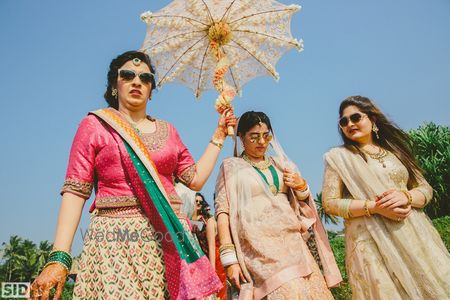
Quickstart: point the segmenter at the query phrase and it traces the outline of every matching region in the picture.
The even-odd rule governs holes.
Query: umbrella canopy
[[[290,25],[292,15],[301,8],[297,5],[291,5],[287,6],[273,0],[175,0],[156,13],[146,12],[141,15],[141,19],[148,24],[147,33],[141,49],[151,57],[158,77],[157,83],[159,87],[169,82],[178,83],[189,87],[198,98],[203,91],[214,88],[220,92],[227,90],[230,97],[234,97],[233,92],[241,93],[242,86],[257,76],[272,76],[275,80],[279,78],[275,65],[284,53],[295,47],[301,52],[304,44],[291,36]]]

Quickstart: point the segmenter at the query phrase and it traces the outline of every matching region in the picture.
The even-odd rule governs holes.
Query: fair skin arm
[[[229,244],[233,244],[230,231],[228,214],[222,213],[217,216],[218,231],[220,243],[222,245]],[[240,281],[246,282],[239,264],[234,264],[226,267],[226,273],[227,277],[236,288],[240,289]]]
[[[54,249],[70,252],[75,233],[81,217],[83,207],[85,203],[85,199],[71,193],[64,193],[61,203],[56,230],[54,245]],[[54,299],[58,299],[62,294],[67,275],[67,271],[60,264],[52,264],[47,266],[35,280],[31,287],[32,295],[32,299],[49,299],[50,290],[55,286],[56,290]],[[40,293],[43,295],[39,297]]]
[[[215,245],[216,227],[216,223],[213,217],[212,217],[207,220],[206,225],[206,234],[208,245],[209,258],[211,265],[215,271],[215,258],[216,260],[215,253]]]
[[[203,187],[210,175],[216,163],[221,149],[215,145],[209,143],[205,151],[201,157],[196,164],[196,171],[194,177],[190,183],[188,187],[195,191],[200,191]],[[215,132],[212,139],[217,142],[223,143],[227,135],[227,126],[233,126],[236,124],[236,120],[231,110],[226,110],[221,116],[218,127]],[[227,115],[230,113],[230,116]]]

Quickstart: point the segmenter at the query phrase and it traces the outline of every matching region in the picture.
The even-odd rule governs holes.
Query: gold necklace
[[[251,160],[250,159],[245,153],[242,156],[242,158],[252,166],[261,170],[264,170],[268,168],[271,164],[271,163],[268,157],[264,157],[264,160],[260,162],[255,162]]]
[[[379,162],[383,167],[384,168],[386,168],[385,160],[384,159],[388,154],[388,152],[383,148],[378,146],[379,150],[377,153],[372,153],[362,148],[359,149],[370,157],[375,160],[378,160]]]

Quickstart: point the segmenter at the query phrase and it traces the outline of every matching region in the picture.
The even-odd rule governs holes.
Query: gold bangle
[[[219,247],[219,251],[221,251],[227,249],[233,249],[233,250],[235,249],[235,245],[231,243],[229,244],[224,244]]]
[[[223,147],[223,143],[218,142],[220,141],[214,140],[210,140],[210,143],[216,146],[220,149],[224,148]]]
[[[296,190],[300,192],[303,192],[307,190],[308,189],[308,185],[306,180],[304,178],[300,178],[304,181],[302,182],[304,183],[300,184],[294,188]]]
[[[409,191],[405,190],[402,190],[402,193],[404,193],[408,200],[408,201],[407,205],[411,205],[412,201],[412,196]]]
[[[369,217],[371,216],[368,206],[368,200],[365,200],[364,208],[365,212],[365,214],[368,218]]]

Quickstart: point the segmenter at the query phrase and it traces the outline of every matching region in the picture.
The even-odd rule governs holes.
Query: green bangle
[[[47,263],[46,266],[53,263],[58,263],[64,266],[68,271],[71,269],[72,265],[72,258],[70,254],[68,252],[59,250],[54,250],[56,251],[52,251],[49,255],[49,258]]]

